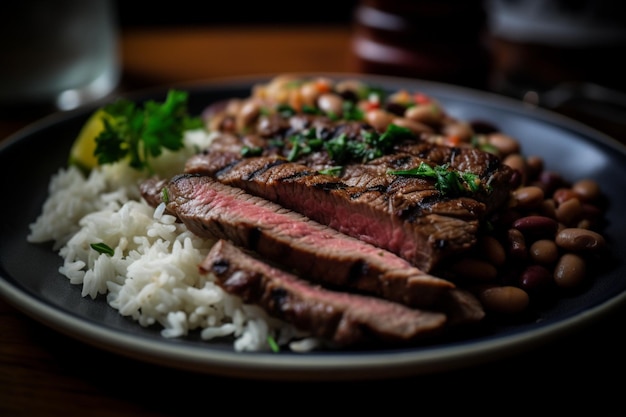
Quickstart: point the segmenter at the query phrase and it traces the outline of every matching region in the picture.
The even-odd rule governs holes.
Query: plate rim
[[[536,349],[574,331],[590,326],[593,321],[614,311],[626,303],[626,291],[604,302],[565,319],[519,333],[476,341],[464,341],[454,345],[416,351],[409,348],[403,350],[364,352],[357,355],[338,352],[323,353],[315,352],[302,355],[294,353],[277,358],[277,354],[269,352],[245,352],[223,351],[184,344],[179,345],[166,340],[158,343],[121,330],[100,326],[94,326],[87,320],[58,309],[46,303],[38,303],[36,298],[14,286],[4,279],[0,279],[0,294],[6,302],[33,319],[67,336],[97,348],[130,358],[170,368],[237,378],[272,380],[296,380],[319,381],[326,380],[379,379],[389,377],[403,377],[455,370],[511,357],[519,353]]]
[[[564,334],[589,325],[592,321],[608,314],[626,302],[626,291],[592,307],[559,321],[509,335],[416,351],[416,349],[364,352],[352,357],[339,353],[304,355],[293,354],[281,356],[277,362],[275,353],[219,351],[207,345],[206,350],[193,345],[150,342],[122,330],[90,325],[86,319],[72,315],[38,299],[23,288],[12,283],[0,269],[0,294],[7,302],[32,318],[66,335],[91,345],[125,356],[163,366],[233,377],[290,380],[296,379],[315,380],[331,378],[326,372],[331,371],[333,379],[376,378],[405,376],[452,370],[512,356],[517,353],[541,346]],[[295,73],[300,76],[325,76],[333,78],[358,78],[383,84],[398,83],[421,85],[455,96],[467,96],[469,101],[478,100],[493,106],[499,103],[521,114],[527,108],[522,102],[506,97],[465,87],[424,80],[391,76],[344,73]],[[192,94],[219,88],[243,88],[256,82],[268,80],[277,74],[263,74],[246,76],[224,77],[207,81],[202,80],[166,86],[158,86],[129,92],[121,96],[137,99],[163,94],[170,88],[186,89]],[[66,112],[53,113],[34,122],[7,137],[0,145],[0,153],[36,132],[78,117],[83,117],[103,103],[101,101]],[[558,126],[579,131],[604,145],[624,152],[624,145],[615,139],[591,127],[547,109],[532,107],[533,116]]]

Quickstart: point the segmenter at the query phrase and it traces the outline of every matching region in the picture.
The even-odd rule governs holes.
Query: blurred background
[[[68,109],[121,92],[158,86],[236,76],[293,72],[351,72],[393,75],[438,81],[502,94],[568,115],[626,142],[626,62],[626,3],[615,0],[375,0],[317,1],[308,5],[273,2],[224,2],[216,9],[195,1],[56,0],[27,0],[20,2],[3,2],[0,11],[6,22],[0,26],[0,43],[6,63],[0,69],[0,133],[3,137],[42,114]],[[100,79],[88,87],[67,85],[71,82],[89,84],[77,75],[60,67],[81,55],[99,63],[87,73]],[[37,96],[36,88],[50,82],[56,70],[55,88],[65,90],[65,96],[49,90]],[[37,48],[44,40],[49,45]]]

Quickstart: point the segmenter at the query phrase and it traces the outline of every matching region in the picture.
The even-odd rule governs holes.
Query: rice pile
[[[295,328],[269,316],[259,307],[243,304],[239,298],[228,294],[215,284],[214,276],[199,274],[198,265],[208,252],[213,242],[195,236],[173,217],[163,212],[164,205],[154,208],[141,199],[138,186],[142,175],[124,163],[101,166],[86,177],[75,167],[62,168],[50,179],[48,196],[39,216],[31,225],[27,241],[34,243],[53,242],[53,248],[64,259],[59,271],[71,284],[82,285],[82,297],[105,297],[108,304],[122,315],[130,317],[142,326],[160,325],[163,338],[183,337],[196,330],[204,341],[229,335],[232,339],[235,351],[261,351],[270,349],[269,337],[295,351],[311,350],[318,344],[316,340],[303,337]],[[175,153],[166,151],[153,163],[156,173],[165,179],[182,171],[187,158],[210,143],[211,137],[202,130],[185,132],[185,149]],[[101,242],[114,249],[114,255],[102,254],[91,248],[91,244]]]

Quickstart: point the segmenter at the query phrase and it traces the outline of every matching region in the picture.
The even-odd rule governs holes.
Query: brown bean
[[[539,182],[546,195],[551,195],[558,188],[563,186],[564,181],[561,175],[555,172],[545,170],[540,173],[539,178]]]
[[[515,207],[526,208],[535,208],[539,206],[543,201],[545,196],[544,192],[540,187],[534,186],[525,186],[517,189],[512,192],[513,204]]]
[[[496,132],[488,135],[488,142],[499,150],[502,155],[507,155],[520,152],[520,146],[519,142],[510,136],[500,132]]]
[[[540,264],[547,265],[552,264],[557,261],[559,254],[558,246],[556,244],[553,240],[544,239],[540,239],[532,243],[529,250],[529,255],[532,260]]]
[[[375,129],[380,132],[385,131],[386,129],[391,123],[395,116],[381,109],[374,109],[366,112],[365,118],[366,122],[371,125]]]
[[[314,81],[304,83],[300,88],[301,97],[303,104],[310,106],[316,106],[317,100],[320,95],[320,91],[318,87]]]
[[[598,252],[604,249],[606,245],[606,241],[602,235],[591,230],[580,228],[565,228],[558,232],[555,239],[556,244],[560,247],[567,250],[575,252]]]
[[[586,274],[586,264],[583,258],[575,254],[567,253],[562,255],[557,264],[554,271],[554,281],[559,287],[566,288],[573,288],[579,286],[584,281]]]
[[[473,128],[472,128],[470,123],[469,123],[456,120],[443,126],[442,131],[445,136],[454,136],[460,138],[461,141],[468,142],[470,141],[474,134]]]
[[[573,191],[569,188],[560,187],[554,191],[552,198],[554,199],[557,205],[557,206],[573,198],[577,198],[577,196],[574,191]]]
[[[237,115],[236,120],[237,129],[243,130],[247,127],[252,125],[257,119],[261,112],[261,108],[260,103],[256,100],[246,100],[241,106]]]
[[[544,162],[542,157],[536,156],[528,156],[526,159],[526,165],[529,177],[535,178],[543,171],[544,167]]]
[[[584,202],[590,202],[597,201],[601,196],[601,190],[599,185],[596,181],[589,179],[583,179],[578,181],[572,185],[572,191]]]
[[[582,206],[582,212],[583,210],[582,216],[587,219],[594,221],[595,221],[599,220],[602,216],[603,215],[603,211],[597,206],[589,203],[584,203],[583,201]]]
[[[539,212],[543,215],[550,218],[555,219],[556,219],[556,205],[553,199],[549,198],[544,200],[543,201],[539,208]]]
[[[530,300],[527,292],[520,288],[512,286],[496,286],[484,288],[478,292],[478,297],[486,310],[506,314],[518,314],[525,310],[528,306]]]
[[[518,153],[508,155],[503,161],[503,164],[506,165],[519,172],[521,176],[521,184],[525,184],[527,180],[527,169],[526,162],[523,156]]]
[[[555,211],[556,219],[560,222],[566,225],[570,226],[575,224],[581,217],[583,213],[583,209],[580,200],[576,197],[565,200],[561,203],[557,207]]]
[[[343,113],[343,99],[339,95],[332,93],[324,93],[317,98],[317,104],[320,110],[327,114],[337,116],[341,116]]]
[[[497,270],[495,266],[483,260],[472,258],[464,258],[457,261],[451,265],[451,270],[463,278],[478,281],[493,281],[497,276]]]
[[[406,128],[411,130],[414,134],[418,135],[422,133],[430,133],[434,130],[430,126],[416,121],[405,118],[400,117],[396,117],[390,122],[398,126]]]
[[[443,112],[437,105],[433,104],[423,104],[409,107],[405,110],[404,117],[411,120],[424,124],[429,125],[433,125],[438,123],[442,118]]]
[[[513,258],[519,260],[523,260],[527,258],[527,248],[524,235],[517,229],[512,228],[507,231],[508,254]]]
[[[488,261],[494,265],[498,266],[503,265],[506,261],[506,252],[499,240],[494,237],[490,236],[484,236],[480,239],[478,244],[482,254]]]

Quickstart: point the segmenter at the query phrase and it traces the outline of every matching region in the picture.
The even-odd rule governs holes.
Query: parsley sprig
[[[152,172],[150,159],[161,155],[163,149],[175,151],[183,147],[183,134],[185,130],[201,127],[202,123],[199,117],[192,117],[188,115],[187,105],[188,95],[186,91],[170,90],[164,102],[146,101],[142,108],[135,102],[125,99],[120,99],[102,108],[111,118],[103,118],[104,129],[96,139],[96,146],[95,153],[99,164],[113,163],[127,158],[130,166],[138,170],[145,170]]]

